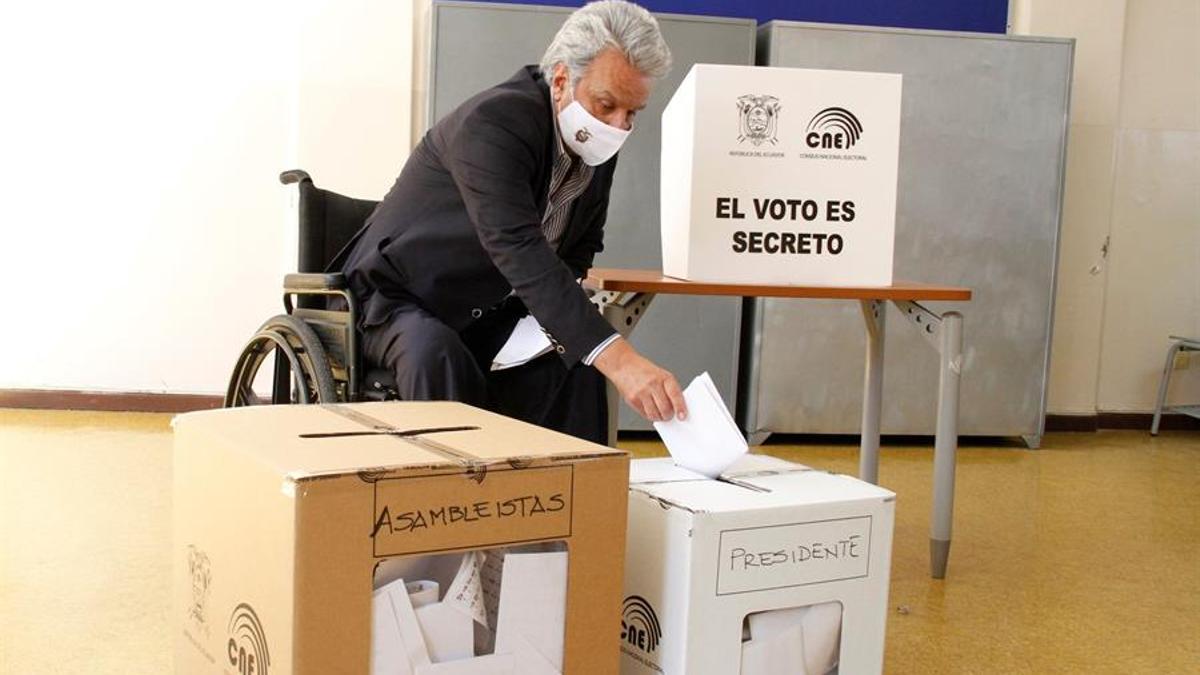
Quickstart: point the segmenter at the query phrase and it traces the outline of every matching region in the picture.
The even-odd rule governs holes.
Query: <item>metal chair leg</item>
[[[1182,342],[1176,341],[1172,345],[1168,351],[1161,380],[1150,432],[1151,436],[1156,436],[1158,433],[1162,414],[1166,399],[1171,372],[1173,368],[1176,355],[1182,346]]]

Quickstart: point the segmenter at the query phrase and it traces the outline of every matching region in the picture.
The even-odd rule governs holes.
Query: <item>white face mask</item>
[[[563,142],[588,165],[597,166],[606,162],[615,155],[631,132],[611,126],[594,117],[577,101],[573,101],[557,115]]]

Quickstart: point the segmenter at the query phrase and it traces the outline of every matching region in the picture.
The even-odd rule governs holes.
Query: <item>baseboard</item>
[[[1099,420],[1098,415],[1094,414],[1048,414],[1046,418],[1045,427],[1046,432],[1094,432],[1098,430]]]
[[[1106,412],[1090,415],[1073,415],[1051,414],[1046,416],[1046,431],[1094,432],[1100,429],[1127,430],[1149,430],[1153,419],[1153,413],[1121,413]],[[1200,430],[1200,419],[1180,414],[1164,414],[1160,421],[1160,431],[1185,431]]]
[[[1149,430],[1153,419],[1153,413],[1099,413],[1099,426],[1103,429],[1130,429]],[[1186,415],[1169,413],[1162,415],[1160,422],[1160,430],[1174,431],[1183,430],[1189,431],[1200,430],[1200,419]]]
[[[222,396],[160,393],[126,392],[101,392],[66,390],[0,389],[0,408],[48,409],[73,410],[143,412],[177,413],[218,408],[223,404]]]

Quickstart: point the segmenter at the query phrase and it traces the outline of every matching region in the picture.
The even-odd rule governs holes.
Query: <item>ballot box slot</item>
[[[746,482],[733,477],[724,476],[720,476],[714,479],[717,482],[723,483],[760,493],[770,493],[771,489]]]
[[[306,433],[299,434],[299,438],[312,439],[337,438],[361,436],[384,435],[402,437],[413,437],[428,434],[461,431],[472,431],[481,429],[476,426],[449,426],[445,427],[437,427],[419,428],[407,430],[394,429],[384,430]]]

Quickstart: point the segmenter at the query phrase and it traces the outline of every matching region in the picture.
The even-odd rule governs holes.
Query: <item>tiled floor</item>
[[[928,577],[929,449],[887,446],[882,454],[881,483],[899,493],[886,658],[888,673],[1200,673],[1200,434],[1179,432],[1152,438],[1142,431],[1047,435],[1042,450],[966,446],[960,452],[954,541],[948,578],[938,582]],[[0,674],[170,672],[169,576],[171,440],[168,415],[0,410]],[[848,473],[856,472],[856,447],[844,445],[768,445],[763,451],[813,466]],[[663,453],[658,443],[639,441],[623,444],[640,456]]]

